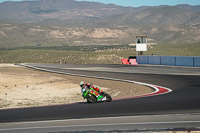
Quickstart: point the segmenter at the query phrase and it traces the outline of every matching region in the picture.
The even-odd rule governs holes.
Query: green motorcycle
[[[90,88],[84,89],[86,88],[82,89],[81,88],[82,93],[82,97],[83,95],[84,99],[87,99],[87,102],[90,103],[105,102],[111,102],[112,101],[112,97],[108,94],[104,92],[105,93],[99,93],[94,89],[92,88],[88,89]]]

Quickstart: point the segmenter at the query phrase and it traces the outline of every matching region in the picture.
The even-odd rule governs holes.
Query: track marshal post
[[[136,56],[141,55],[143,55],[146,50],[147,52],[147,35],[136,35],[136,40],[135,38],[136,44]]]

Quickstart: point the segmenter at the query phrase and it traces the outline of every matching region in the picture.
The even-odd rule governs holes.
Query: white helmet
[[[81,88],[84,84],[84,82],[82,80],[80,83]]]

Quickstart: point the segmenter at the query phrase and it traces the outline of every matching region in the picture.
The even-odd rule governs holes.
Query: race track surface
[[[69,73],[85,75],[103,77],[119,79],[135,81],[166,87],[171,89],[172,92],[162,95],[140,98],[136,98],[120,100],[115,100],[110,103],[91,104],[83,103],[79,103],[63,105],[43,107],[26,108],[18,109],[12,109],[0,110],[0,123],[9,122],[29,121],[50,120],[90,118],[109,117],[130,116],[153,115],[178,114],[196,114],[200,113],[200,68],[195,68],[163,66],[157,66],[143,65],[135,66],[113,65],[84,65],[50,64],[26,64],[28,65],[44,69],[65,73]]]

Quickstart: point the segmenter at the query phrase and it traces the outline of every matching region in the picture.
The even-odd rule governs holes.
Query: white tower
[[[136,55],[138,56],[139,55],[143,55],[143,52],[146,51],[147,51],[147,35],[136,35]]]

